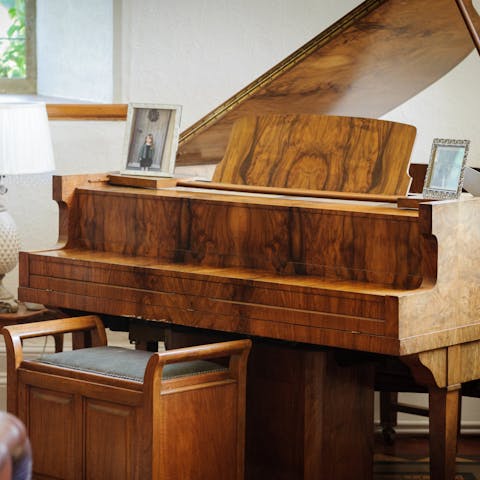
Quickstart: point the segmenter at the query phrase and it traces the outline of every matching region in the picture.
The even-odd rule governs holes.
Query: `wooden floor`
[[[386,445],[380,434],[375,437],[375,473],[374,480],[428,480],[428,454],[428,438],[424,436],[397,436],[393,445]],[[459,444],[457,459],[457,476],[455,480],[480,480],[480,436],[469,436],[461,436]]]

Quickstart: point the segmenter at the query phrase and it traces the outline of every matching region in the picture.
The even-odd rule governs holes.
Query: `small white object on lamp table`
[[[55,167],[46,107],[44,103],[0,103],[0,195],[4,195],[8,191],[1,181],[7,175],[33,174],[53,171]],[[17,229],[14,221],[0,199],[0,312],[16,312],[18,308],[18,303],[15,298],[2,284],[3,277],[14,268],[18,261],[18,253],[20,244]]]

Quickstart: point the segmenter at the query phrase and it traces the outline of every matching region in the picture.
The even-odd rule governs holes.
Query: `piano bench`
[[[7,382],[8,410],[18,416],[26,425],[32,446],[34,475],[47,479],[161,479],[243,479],[245,410],[246,363],[251,344],[249,340],[232,341],[173,350],[157,353],[107,346],[105,331],[100,319],[94,315],[5,327],[2,331],[7,349]],[[68,332],[85,334],[92,344],[87,348],[45,355],[35,360],[23,361],[22,343],[24,339]]]

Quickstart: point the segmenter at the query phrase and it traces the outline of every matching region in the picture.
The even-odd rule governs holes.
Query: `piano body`
[[[128,318],[132,326],[145,321],[169,330],[171,346],[231,335],[250,335],[255,341],[248,373],[246,476],[250,479],[352,479],[352,467],[358,480],[372,478],[373,450],[373,372],[375,360],[387,357],[400,358],[430,393],[431,419],[431,479],[453,479],[460,384],[480,377],[480,259],[472,253],[480,243],[480,198],[467,197],[457,200],[420,202],[412,208],[401,207],[412,179],[407,174],[415,127],[374,119],[387,108],[440,76],[439,68],[449,69],[472,49],[452,1],[367,1],[342,22],[342,33],[354,39],[349,47],[337,34],[316,42],[283,70],[218,109],[182,135],[178,159],[180,164],[219,162],[211,183],[182,179],[150,179],[142,181],[108,174],[54,177],[54,198],[60,206],[60,245],[52,250],[21,253],[19,299],[65,309]],[[353,96],[351,114],[340,111],[341,88],[312,88],[311,71],[322,72],[321,56],[331,68],[335,49],[349,49],[351,55],[367,34],[388,34],[388,25],[402,26],[402,41],[423,70],[422,81],[394,92],[384,91],[362,116],[362,96],[347,88],[343,93]],[[444,65],[421,62],[423,47],[415,51],[411,43],[425,25],[419,13],[430,8],[447,33],[426,35],[425,42],[446,52]],[[348,69],[344,61],[341,76]]]
[[[20,298],[66,309],[129,317],[259,338],[252,362],[263,367],[251,367],[251,381],[260,392],[267,384],[274,392],[291,374],[293,378],[313,375],[301,394],[318,388],[314,399],[304,399],[305,416],[322,417],[322,428],[302,435],[309,460],[317,453],[319,465],[309,466],[313,473],[293,476],[288,466],[281,465],[286,478],[325,478],[317,473],[333,478],[348,478],[351,463],[341,463],[345,454],[363,466],[364,478],[371,478],[373,410],[372,362],[354,361],[343,350],[402,357],[421,374],[433,376],[426,382],[434,395],[443,396],[443,402],[457,401],[460,383],[480,376],[468,360],[480,353],[479,289],[480,261],[469,255],[472,245],[480,244],[480,198],[422,203],[416,210],[397,207],[398,191],[408,187],[407,165],[416,130],[412,127],[379,120],[323,116],[283,115],[245,118],[235,125],[227,152],[215,175],[218,184],[175,179],[158,180],[157,190],[113,185],[115,177],[109,179],[84,176],[55,177],[55,197],[62,209],[66,244],[62,248],[21,254]],[[302,164],[318,182],[340,182],[344,190],[352,182],[352,192],[304,189],[305,169],[285,167]],[[250,191],[236,180],[253,175],[261,186]],[[337,442],[351,436],[357,425],[359,440],[340,449]],[[282,478],[277,471],[266,477],[264,464],[249,478]],[[271,371],[276,371],[282,364],[280,385],[268,384]],[[262,179],[287,183],[287,187],[262,186]],[[288,431],[288,414],[284,410],[280,428]],[[314,172],[312,163],[336,161]],[[323,143],[327,131],[339,142]],[[348,366],[338,367],[336,357],[346,358]],[[268,169],[268,155],[274,152],[276,160]],[[338,388],[340,398],[324,399]],[[447,420],[456,424],[455,410],[451,410]],[[262,338],[292,343],[263,343]],[[342,175],[324,175],[346,167]],[[388,191],[388,195],[371,192],[377,189]],[[334,369],[334,375],[325,374],[324,368]],[[306,345],[333,349],[309,349]],[[291,140],[284,141],[287,128]],[[271,404],[272,397],[260,397]]]

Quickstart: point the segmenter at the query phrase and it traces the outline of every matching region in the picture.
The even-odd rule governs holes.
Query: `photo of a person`
[[[172,177],[174,171],[178,141],[181,107],[177,105],[139,104],[129,104],[128,108],[124,146],[124,169],[122,173],[131,175],[160,176]]]
[[[139,154],[139,158],[138,158],[140,165],[141,170],[148,171],[152,165],[154,153],[154,148],[153,135],[150,133],[146,135],[144,143],[141,148]]]

